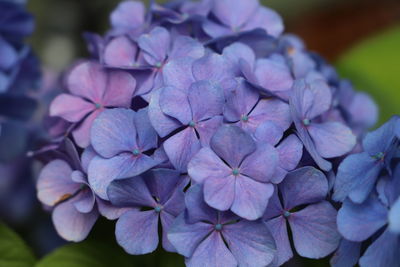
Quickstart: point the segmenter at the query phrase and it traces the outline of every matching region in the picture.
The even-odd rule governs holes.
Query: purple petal
[[[189,90],[188,97],[192,113],[193,120],[197,122],[211,118],[218,115],[222,115],[223,107],[225,101],[223,91],[221,87],[215,85],[208,81],[200,81],[192,84]]]
[[[92,211],[94,207],[96,199],[94,194],[91,189],[87,187],[88,188],[84,188],[78,195],[79,196],[74,197],[74,203],[73,203],[78,212],[84,213],[88,213]]]
[[[377,164],[376,160],[365,153],[354,154],[345,158],[339,166],[334,186],[334,192],[333,199],[336,201],[344,201],[345,198],[351,194],[353,201],[360,203],[364,201],[371,191],[382,168],[382,164]]]
[[[233,122],[241,120],[243,116],[247,116],[257,103],[259,96],[258,92],[242,79],[237,81],[237,86],[233,89],[227,92],[225,108],[224,109],[224,116],[229,122]]]
[[[188,173],[191,178],[198,183],[203,184],[207,179],[212,178],[224,178],[230,175],[233,171],[209,148],[202,148],[191,160],[188,165]]]
[[[104,50],[104,63],[109,66],[116,67],[131,67],[135,66],[136,55],[138,51],[137,46],[130,41],[126,36],[120,36],[111,40],[107,45]]]
[[[188,125],[192,118],[192,114],[190,105],[186,91],[170,86],[162,88],[160,95],[159,103],[161,109],[164,114],[172,117],[180,121],[184,125]]]
[[[258,28],[262,28],[266,30],[268,34],[273,36],[275,37],[279,37],[282,33],[284,30],[284,25],[282,19],[278,13],[271,9],[264,7],[260,7],[254,15],[250,17],[250,19],[243,28],[243,30],[252,30]]]
[[[129,109],[108,109],[101,113],[94,122],[91,131],[91,142],[94,149],[102,156],[108,158],[112,157],[124,151],[132,151],[137,148],[136,138],[135,137],[137,133],[134,123],[136,113]]]
[[[313,167],[303,167],[289,173],[284,180],[279,186],[282,196],[285,209],[289,210],[297,206],[307,204],[318,202],[324,199],[328,193],[328,183],[327,179],[323,173],[317,169]]]
[[[92,146],[88,146],[83,152],[81,156],[81,164],[84,172],[87,173],[88,171],[88,167],[91,161],[97,154],[93,148]]]
[[[141,50],[145,52],[144,56],[146,61],[151,65],[154,66],[158,64],[162,64],[166,58],[171,45],[171,38],[169,32],[165,28],[161,27],[156,27],[147,34],[142,34],[138,40],[138,44]]]
[[[50,116],[56,116],[61,117],[66,120],[70,122],[78,122],[82,120],[87,114],[95,109],[95,106],[91,103],[90,103],[79,97],[74,96],[66,94],[60,94],[55,98],[51,104],[49,114],[50,112]]]
[[[246,22],[251,18],[259,7],[259,4],[257,0],[220,0],[214,2],[214,5],[212,11],[215,16],[224,24],[230,27],[233,31],[239,28]]]
[[[400,233],[400,196],[395,203],[393,205],[389,213],[389,228],[392,232],[396,233]]]
[[[79,190],[80,186],[78,183],[73,182],[71,178],[72,170],[70,166],[64,161],[60,160],[53,160],[44,167],[41,172],[38,179],[37,186],[37,195],[40,201],[46,205],[52,206],[63,200],[63,199],[72,195]]]
[[[169,54],[169,59],[174,60],[179,59],[185,57],[199,58],[203,56],[205,51],[205,50],[202,44],[195,40],[186,36],[178,36],[174,41],[172,48]]]
[[[0,38],[0,58],[1,56],[0,65],[0,69],[1,69],[5,71],[10,69],[17,63],[19,55],[15,48],[5,40],[2,38]],[[4,20],[6,20],[5,18],[2,23],[6,23]],[[7,14],[1,13],[4,14],[3,16],[7,16],[6,15]]]
[[[324,79],[320,74],[314,72],[310,72],[306,78],[306,90],[311,92],[313,97],[312,98],[312,104],[308,109],[304,111],[308,119],[312,119],[325,112],[331,107],[332,98],[332,94],[330,89],[328,85]]]
[[[230,75],[229,70],[227,66],[227,62],[224,57],[218,54],[213,53],[209,53],[201,58],[194,61],[192,67],[193,77],[198,81],[207,80],[213,83],[219,83],[231,76]]]
[[[268,221],[266,223],[272,234],[275,240],[278,260],[277,258],[277,265],[281,266],[282,264],[286,262],[293,257],[293,253],[289,239],[288,234],[286,221],[284,217],[283,216],[279,216]]]
[[[289,106],[285,103],[279,100],[275,99],[262,99],[257,105],[251,113],[250,113],[248,121],[244,123],[249,130],[250,128],[253,133],[258,126],[262,123],[266,121],[271,121],[273,122],[284,130],[288,129],[292,122]]]
[[[136,88],[136,81],[133,76],[126,72],[120,71],[110,71],[108,75],[107,88],[102,97],[102,104],[109,107],[124,107],[129,108]]]
[[[309,133],[315,144],[317,150],[320,155],[325,158],[331,158],[341,156],[349,152],[353,149],[356,144],[356,137],[348,127],[340,123],[336,122],[325,122],[327,123],[316,124],[312,123],[308,128]]]
[[[266,59],[259,59],[256,64],[255,71],[255,75],[260,85],[264,88],[270,91],[275,92],[282,91],[286,91],[291,89],[293,84],[293,79],[291,75],[290,70],[286,64],[285,59],[281,56],[277,54],[273,54],[270,58]]]
[[[371,236],[383,226],[387,223],[387,218],[388,212],[386,207],[382,205],[378,199],[374,197],[369,197],[364,203],[360,204],[353,204],[350,200],[346,200],[343,204],[341,209],[339,210],[337,218],[338,229],[341,234],[348,240],[357,242],[365,240]]]
[[[140,255],[150,253],[154,251],[157,248],[159,240],[158,233],[158,214],[154,211],[143,211],[131,210],[121,215],[117,222],[115,231],[116,239],[119,245],[124,248],[127,253],[133,255]]]
[[[172,224],[176,217],[166,212],[162,212],[160,215],[161,222],[162,228],[162,245],[165,250],[169,252],[176,252],[176,250],[173,245],[169,242],[167,235],[170,228]]]
[[[256,145],[254,141],[250,135],[240,128],[236,126],[226,125],[222,125],[217,131],[212,138],[210,144],[211,147],[216,154],[227,162],[232,168],[239,167],[240,164],[245,157],[256,150]]]
[[[98,116],[102,111],[103,110],[96,110],[93,112],[87,117],[84,120],[72,133],[73,136],[76,143],[79,147],[84,148],[88,147],[90,144],[90,133],[93,123]]]
[[[153,159],[143,154],[137,157],[135,157],[131,154],[124,153],[109,159],[105,159],[100,157],[95,157],[91,162],[89,166],[88,176],[89,182],[92,188],[97,195],[103,199],[108,200],[106,190],[111,181],[117,179],[131,177],[136,176],[144,172],[153,167],[157,164]]]
[[[207,204],[212,207],[219,210],[224,211],[228,210],[231,207],[235,197],[235,176],[231,175],[227,177],[209,177],[205,180],[203,189],[204,193],[204,199]]]
[[[284,131],[283,129],[274,123],[270,121],[266,121],[258,126],[254,134],[254,137],[258,140],[256,141],[264,142],[271,145],[275,145],[282,139]]]
[[[67,84],[68,88],[72,94],[80,96],[88,99],[96,103],[101,103],[102,97],[106,89],[107,83],[107,73],[100,64],[88,61],[79,64],[74,67],[69,74],[67,78]]]
[[[235,257],[240,267],[241,266],[268,266],[273,261],[276,251],[275,241],[267,227],[263,222],[259,221],[255,222],[241,221],[234,224],[224,226],[222,231],[225,239],[232,253]]]
[[[210,143],[211,138],[223,123],[223,117],[221,116],[216,116],[208,120],[200,122],[196,124],[195,128],[200,138],[201,145],[204,147],[208,147]]]
[[[203,191],[201,185],[192,185],[186,193],[185,199],[187,218],[188,223],[194,223],[202,221],[206,221],[212,223],[217,223],[217,211],[208,206],[205,202],[203,196]]]
[[[360,125],[364,127],[369,128],[375,125],[378,119],[378,108],[376,104],[372,98],[368,94],[361,92],[357,92],[349,108],[349,113],[351,114],[352,120],[356,125]]]
[[[170,86],[186,91],[188,90],[190,86],[195,80],[192,73],[192,66],[194,59],[190,57],[186,57],[170,61],[164,66],[163,71],[164,85]]]
[[[199,151],[201,147],[200,142],[197,138],[195,131],[191,127],[187,127],[187,128],[171,137],[165,141],[163,145],[166,153],[172,164],[178,171],[186,172],[188,163],[195,154]]]
[[[279,198],[278,194],[278,190],[277,186],[274,186],[274,191],[268,202],[267,208],[263,217],[264,220],[267,221],[270,219],[274,218],[283,214],[284,212],[284,210],[282,206],[281,201]]]
[[[240,63],[239,63],[241,59],[247,62],[251,65],[254,65],[256,58],[254,51],[248,46],[242,43],[238,42],[231,44],[223,49],[223,56],[231,63],[229,64],[233,66],[233,69],[234,73],[239,74],[240,72]]]
[[[136,130],[137,136],[137,144],[141,151],[146,151],[157,147],[157,143],[158,139],[156,131],[155,131],[150,122],[148,114],[148,108],[144,108],[136,112],[136,116],[134,118],[134,122]]]
[[[97,209],[93,209],[90,213],[82,213],[77,210],[73,204],[75,200],[71,200],[57,205],[52,214],[53,223],[56,229],[58,234],[63,238],[68,241],[79,242],[85,239],[88,235],[96,221],[99,215]]]
[[[319,258],[324,257],[330,254],[339,246],[340,236],[337,231],[336,220],[336,211],[331,204],[325,201],[323,201],[317,204],[311,205],[302,210],[291,214],[289,218],[289,223],[292,231],[294,244],[297,252],[301,256],[309,258]]]
[[[232,30],[229,28],[225,26],[214,22],[210,20],[205,20],[202,25],[202,27],[205,33],[210,36],[214,38],[217,38],[222,36],[226,36],[232,34]]]
[[[389,266],[398,266],[399,262],[400,248],[400,239],[398,235],[390,232],[389,230],[386,230],[381,236],[370,245],[364,254],[360,259],[359,263],[361,267]]]
[[[269,182],[274,174],[279,161],[279,155],[276,149],[272,146],[268,144],[264,143],[263,144],[259,143],[255,152],[247,156],[243,161],[240,168],[240,172],[245,175],[252,178],[257,181],[262,182]]]
[[[154,169],[149,172],[145,174],[144,179],[151,193],[151,195],[159,199],[159,202],[163,204],[169,199],[177,188],[182,182],[182,179],[179,172],[174,170],[168,169]]]
[[[113,206],[109,201],[106,201],[98,197],[96,199],[97,206],[100,214],[109,220],[114,220],[118,218],[124,213],[127,211],[133,209],[131,208],[122,208]]]
[[[152,93],[151,99],[149,104],[148,115],[151,123],[154,128],[160,136],[160,137],[164,137],[166,136],[173,131],[181,126],[181,123],[175,119],[172,118],[164,114],[161,109],[159,102],[160,95],[162,90],[157,90]]]
[[[114,205],[120,207],[144,207],[142,206],[151,207],[155,207],[157,204],[151,194],[144,179],[140,176],[133,178],[118,180],[111,182],[107,189],[107,193],[109,201]]]
[[[236,176],[235,191],[235,198],[230,210],[239,216],[248,220],[255,220],[262,217],[268,204],[268,201],[274,192],[274,188],[272,184],[260,183],[245,176]]]
[[[330,265],[333,267],[352,267],[356,265],[360,256],[361,243],[359,243],[348,241],[344,239],[341,240],[341,241],[338,249],[333,256],[330,261]]]
[[[196,249],[199,245],[209,233],[213,230],[213,225],[201,222],[189,224],[185,221],[184,214],[183,213],[177,217],[171,226],[169,230],[167,235],[168,239],[175,248],[178,253],[186,257],[191,257]]]
[[[237,266],[237,262],[232,254],[226,246],[219,232],[214,231],[204,240],[200,244],[196,249],[191,257],[185,261],[187,267],[208,266],[220,266],[233,267]]]
[[[139,27],[144,24],[145,18],[145,7],[142,2],[132,1],[122,1],[117,7],[111,14],[110,18],[112,26],[116,28],[126,29],[126,30]]]

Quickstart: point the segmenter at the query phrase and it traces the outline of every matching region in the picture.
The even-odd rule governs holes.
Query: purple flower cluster
[[[361,267],[388,266],[398,266],[400,251],[400,117],[396,116],[390,120],[378,129],[366,135],[362,142],[362,152],[345,158],[339,167],[334,187],[333,199],[344,202],[338,213],[337,222],[339,231],[344,238],[335,256],[332,260],[332,266],[354,266],[358,261]]]
[[[38,180],[38,195],[40,200],[53,211],[53,221],[60,235],[68,240],[79,241],[85,239],[99,215],[118,220],[116,224],[116,241],[130,254],[148,254],[157,248],[161,232],[161,245],[166,250],[185,256],[187,266],[279,266],[293,257],[292,242],[299,255],[310,258],[325,257],[337,249],[340,239],[336,224],[337,211],[327,199],[334,181],[334,170],[342,157],[359,148],[357,144],[364,131],[375,123],[377,115],[376,105],[367,95],[354,91],[349,83],[339,79],[334,69],[319,57],[309,52],[296,36],[282,34],[284,28],[281,17],[273,10],[260,6],[258,0],[204,0],[195,2],[179,1],[163,5],[151,4],[148,12],[142,2],[124,1],[111,13],[111,29],[104,37],[94,34],[85,34],[93,59],[77,63],[68,73],[66,80],[67,91],[55,98],[50,108],[50,115],[60,117],[73,124],[63,136],[72,136],[74,141],[64,140],[70,148],[67,158],[52,160],[43,170]]]

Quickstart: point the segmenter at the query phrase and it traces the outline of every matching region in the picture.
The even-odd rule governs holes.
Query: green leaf
[[[68,244],[56,250],[42,259],[35,267],[108,267],[112,266],[119,267],[159,267],[163,266],[172,267],[178,267],[183,266],[183,256],[175,255],[161,251],[146,255],[138,256],[133,256],[129,255],[113,242],[107,242],[90,240],[79,243]]]
[[[33,254],[28,247],[20,237],[14,232],[5,225],[0,222],[0,267],[30,267],[34,266],[35,258]]]
[[[400,72],[399,68],[400,56],[399,50],[400,48],[400,24],[390,29],[363,42],[356,46],[347,53],[339,60],[337,65],[340,73],[343,77],[350,79],[358,90],[365,91],[371,94],[378,104],[380,111],[380,123],[385,121],[395,114],[400,114]]]

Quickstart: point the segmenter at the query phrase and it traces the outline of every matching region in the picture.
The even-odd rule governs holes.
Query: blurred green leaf
[[[42,259],[35,267],[108,267],[112,266],[121,267],[177,267],[183,266],[183,257],[160,251],[147,255],[133,256],[129,255],[113,242],[106,242],[90,240],[79,243],[69,244],[56,250]]]
[[[337,64],[339,71],[342,76],[351,80],[357,89],[370,93],[378,104],[380,111],[380,123],[385,121],[395,114],[400,114],[400,46],[400,24],[385,32],[371,38],[361,43],[352,49],[341,58]]]
[[[30,267],[34,266],[35,258],[33,254],[28,247],[20,237],[14,232],[5,225],[0,222],[0,267]]]

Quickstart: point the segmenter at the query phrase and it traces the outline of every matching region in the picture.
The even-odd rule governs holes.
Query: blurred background
[[[292,32],[303,38],[309,49],[320,54],[337,67],[341,77],[351,79],[357,90],[369,92],[377,102],[380,110],[380,124],[391,116],[400,112],[400,0],[394,0],[262,0],[264,4],[278,11],[285,21],[287,32]],[[33,35],[28,41],[41,60],[45,74],[43,80],[50,92],[56,76],[77,59],[89,56],[81,33],[89,31],[104,34],[109,27],[109,14],[121,0],[28,0],[28,10],[36,17],[36,28]],[[27,189],[21,190],[20,195],[11,208],[18,212],[10,218],[10,206],[7,202],[7,196],[2,198],[2,180],[0,176],[0,220],[4,220],[21,234],[39,257],[64,243],[55,233],[52,227],[49,214],[43,212],[34,195],[34,182],[39,166],[28,175],[22,170],[12,170],[13,166],[3,170],[0,165],[0,174],[7,176],[7,172],[18,173],[18,177],[24,177],[23,183]],[[172,257],[163,252],[156,252],[157,256],[151,255],[134,258],[139,262],[137,266],[166,266],[177,267],[183,264],[181,257]],[[95,227],[93,236],[102,240],[89,240],[89,242],[108,242],[113,239],[113,223],[101,221]],[[284,266],[328,266],[328,261],[312,261],[295,259]],[[43,108],[36,117],[40,118],[47,111]],[[113,247],[118,254],[125,255],[119,247]],[[51,100],[52,95],[47,95],[47,101]],[[21,188],[21,184],[17,182],[16,187]],[[95,255],[102,259],[102,255],[98,253]],[[132,261],[131,256],[127,261]]]

